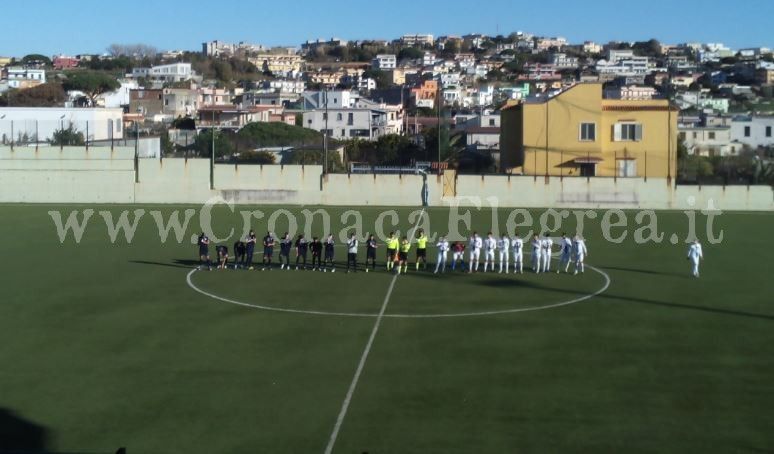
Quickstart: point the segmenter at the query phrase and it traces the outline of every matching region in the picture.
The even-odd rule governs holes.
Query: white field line
[[[382,318],[411,319],[424,319],[468,317],[501,315],[552,309],[567,306],[588,300],[605,292],[611,284],[611,277],[604,271],[586,263],[586,267],[601,275],[605,280],[603,287],[593,293],[569,300],[547,305],[490,311],[440,314],[383,314]],[[380,313],[358,313],[304,310],[267,306],[243,302],[227,298],[202,290],[193,283],[192,276],[199,270],[193,269],[187,275],[187,285],[196,292],[213,299],[226,303],[249,308],[277,312],[307,315],[349,317],[379,317]],[[465,279],[464,275],[459,278]]]
[[[349,388],[347,392],[332,432],[325,450],[325,454],[331,454],[335,445],[339,432],[348,411],[350,404],[371,349],[379,328],[383,319],[392,293],[399,274],[395,274],[392,279],[379,313],[375,322],[368,341],[362,354],[356,370]],[[416,230],[424,215],[425,209],[423,208],[417,221],[408,237],[414,239]]]

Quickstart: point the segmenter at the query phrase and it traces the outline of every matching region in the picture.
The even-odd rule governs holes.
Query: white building
[[[379,70],[392,70],[396,69],[397,63],[397,58],[395,54],[378,54],[372,62],[372,68]]]
[[[731,144],[731,128],[727,126],[704,126],[678,125],[679,139],[683,141],[688,150],[689,154],[705,156],[725,156],[733,154]]]
[[[423,56],[422,65],[425,66],[431,66],[435,65],[436,61],[437,61],[436,54],[429,52],[425,52]]]
[[[4,72],[7,79],[9,88],[13,88],[16,89],[24,86],[26,81],[38,84],[42,84],[46,83],[46,72],[42,69],[35,69],[20,67],[7,67]]]
[[[260,86],[261,90],[272,92],[302,94],[306,89],[306,82],[301,80],[294,80],[266,80],[261,82]]]
[[[130,91],[135,90],[139,88],[137,81],[131,80],[121,80],[120,82],[121,86],[115,91],[100,95],[97,99],[97,103],[100,107],[111,108],[120,108],[123,106],[128,106],[130,103]]]
[[[599,54],[603,52],[603,46],[592,41],[586,41],[583,45],[583,52],[591,54]]]
[[[190,63],[176,63],[164,65],[154,66],[150,68],[133,68],[132,75],[137,78],[141,77],[166,82],[179,82],[189,80],[192,78],[193,74],[192,68]]]
[[[658,96],[658,92],[654,87],[644,86],[630,85],[632,86],[613,87],[605,90],[605,97],[610,99],[633,100],[650,100],[655,98]]]
[[[434,36],[431,34],[417,34],[413,35],[404,35],[401,37],[401,41],[404,45],[411,46],[433,46],[434,40]]]
[[[123,109],[89,108],[27,108],[1,107],[0,112],[0,137],[3,143],[8,143],[13,136],[16,142],[23,137],[28,141],[45,142],[51,140],[55,132],[63,128],[72,127],[83,134],[84,138],[90,141],[117,139],[123,138]]]
[[[304,112],[303,117],[303,127],[323,132],[327,130],[329,137],[342,140],[357,138],[367,140],[375,140],[387,133],[388,115],[385,110],[349,108],[330,108],[326,109],[320,109]]]
[[[568,56],[564,53],[556,53],[551,55],[551,63],[558,69],[576,69],[578,66],[578,58]]]
[[[774,116],[741,116],[734,117],[731,123],[731,142],[746,145],[753,148],[774,146]]]

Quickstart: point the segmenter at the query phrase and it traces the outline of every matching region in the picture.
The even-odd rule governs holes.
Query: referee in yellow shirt
[[[387,261],[386,266],[388,271],[394,269],[394,265],[398,258],[399,240],[396,236],[394,232],[390,232],[389,236],[386,242],[387,244],[386,259]]]
[[[400,247],[398,255],[399,261],[397,273],[400,274],[402,270],[403,274],[407,273],[408,261],[408,254],[411,247],[411,243],[405,235],[400,243]]]
[[[418,271],[420,267],[420,260],[423,265],[423,269],[427,270],[427,245],[428,239],[424,231],[420,229],[417,235],[417,241],[416,264],[416,270]]]

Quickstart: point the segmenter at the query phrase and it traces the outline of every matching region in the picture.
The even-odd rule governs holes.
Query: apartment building
[[[373,59],[372,63],[372,67],[377,70],[387,71],[396,69],[397,65],[397,58],[395,54],[379,54]]]

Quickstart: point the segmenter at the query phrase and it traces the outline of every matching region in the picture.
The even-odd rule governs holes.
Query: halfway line
[[[328,443],[325,450],[325,454],[331,454],[335,444],[341,427],[345,418],[355,390],[376,336],[385,313],[392,293],[399,274],[395,274],[392,279],[371,333],[360,360],[344,400]],[[416,230],[424,215],[425,209],[423,208],[409,236],[411,239],[415,236]]]

